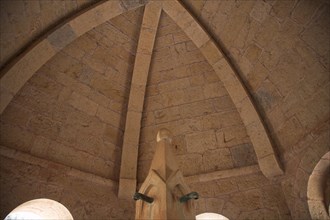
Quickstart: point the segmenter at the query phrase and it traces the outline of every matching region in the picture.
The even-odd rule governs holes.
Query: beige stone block
[[[113,144],[117,146],[121,146],[123,142],[123,132],[121,130],[110,125],[107,125],[104,130],[103,137],[104,140]]]
[[[215,133],[212,129],[208,131],[195,133],[186,135],[185,139],[186,139],[187,148],[187,152],[190,153],[202,153],[207,150],[210,149],[215,149],[219,146],[218,145],[216,138]]]
[[[224,58],[222,59],[221,59],[212,65],[216,74],[226,87],[229,85],[231,85],[236,84],[238,79],[236,76],[236,74],[228,63],[226,59]]]
[[[231,99],[227,94],[226,96],[224,96],[218,97],[213,100],[213,104],[216,112],[222,112],[231,111],[235,111],[235,105],[233,103]]]
[[[136,178],[137,170],[138,148],[138,145],[136,144],[132,144],[126,140],[124,136],[124,140],[122,152],[121,163],[120,178]],[[124,163],[124,167],[123,165]]]
[[[154,113],[155,122],[156,124],[160,124],[166,122],[174,121],[179,119],[181,118],[180,109],[179,107],[173,107],[164,109],[158,110],[157,109]]]
[[[308,182],[307,197],[310,200],[317,200],[322,201],[325,199],[324,196],[324,190],[322,184],[323,182],[324,184],[325,180],[326,177],[319,175],[312,174],[309,178]]]
[[[251,11],[250,14],[251,17],[260,22],[263,22],[265,20],[269,13],[272,7],[271,5],[265,2],[257,2]]]
[[[260,167],[260,169],[265,176],[270,179],[277,176],[283,175],[284,173],[280,165],[278,160],[274,154],[271,154],[267,156],[260,159],[261,158],[258,158],[258,162]]]
[[[133,76],[132,77],[132,82],[137,85],[143,85],[145,86],[147,82],[148,72],[149,74],[149,68],[150,64],[151,56],[146,54],[141,53],[137,53],[135,60]]]
[[[256,122],[260,120],[258,114],[249,97],[246,97],[245,99],[235,105],[238,109],[238,113],[239,111],[242,120],[245,125],[248,125],[252,123]]]
[[[200,101],[180,106],[181,110],[181,113],[182,117],[187,118],[188,118],[210,114],[215,112],[214,107],[211,101],[206,101],[202,100],[204,101]]]
[[[48,36],[47,39],[49,42],[54,48],[54,50],[58,51],[62,49],[75,40],[77,37],[76,35],[69,24],[68,23],[59,28]]]
[[[295,4],[295,2],[293,1],[289,1],[285,2],[281,1],[276,1],[274,5],[272,7],[271,13],[276,15],[275,16],[279,19],[282,20],[284,19],[289,15]]]
[[[237,79],[236,84],[232,84],[228,85],[229,84],[224,83],[226,89],[232,100],[234,104],[238,107],[239,104],[245,100],[243,99],[250,100],[246,91],[242,84],[241,84]]]
[[[161,93],[161,98],[156,101],[159,102],[165,107],[168,107],[173,106],[180,105],[185,103],[185,91],[183,90],[176,90],[178,91],[174,91]]]
[[[98,106],[97,113],[96,111],[96,116],[102,121],[109,124],[113,125],[115,127],[119,128],[123,127],[122,124],[122,118],[121,114],[118,113],[111,110],[112,109],[105,108],[101,106]]]
[[[156,30],[148,28],[149,27],[142,27],[140,34],[137,51],[139,53],[150,55],[152,54],[153,49],[155,41]]]
[[[158,84],[158,89],[160,93],[162,93],[175,90],[182,89],[190,87],[190,83],[189,78],[181,78],[183,79],[171,80],[173,81],[168,81]]]
[[[130,90],[130,94],[128,106],[128,111],[142,112],[143,108],[144,101],[145,95],[145,89],[146,89],[144,85],[137,85],[133,83],[132,82]]]
[[[12,99],[13,97],[13,95],[5,89],[1,87],[0,98],[0,113],[1,115],[6,108]],[[1,84],[2,86],[2,83]]]
[[[186,34],[193,42],[196,46],[198,48],[199,48],[210,40],[210,38],[209,36],[200,25],[191,15],[189,15],[191,20],[193,20],[188,27],[185,28],[184,31]]]
[[[88,98],[92,100],[99,105],[105,107],[109,107],[111,108],[110,104],[111,102],[111,100],[107,97],[95,90],[90,90],[90,95],[89,93]],[[113,110],[114,110],[116,109],[111,109]]]
[[[145,27],[149,29],[157,30],[158,25],[161,13],[161,2],[159,1],[155,1],[147,4],[145,7],[142,24],[142,27]]]
[[[43,116],[44,115],[36,115],[30,119],[28,124],[27,127],[30,131],[37,135],[41,135],[48,138],[53,139],[57,138],[59,134],[61,126],[61,123],[58,122],[51,119],[51,118]]]
[[[223,145],[221,146],[226,146],[228,147],[251,142],[250,141],[250,139],[248,135],[247,134],[246,128],[242,125],[239,126],[234,126],[223,128],[220,130],[216,132],[218,142],[219,142]]]
[[[292,12],[292,19],[298,23],[301,24],[305,24],[309,21],[310,21],[315,12],[319,7],[321,3],[322,2],[316,1],[305,1],[307,0],[299,2],[296,6]]]
[[[187,176],[193,175],[200,172],[203,172],[202,156],[198,154],[185,154],[183,155],[178,155],[177,157],[180,169],[186,177]],[[193,160],[193,164],[192,162]]]
[[[93,28],[120,14],[124,12],[125,10],[121,5],[120,1],[115,0],[113,1],[107,1],[103,3],[98,5],[90,10],[87,11],[82,14],[69,22],[70,25],[78,37],[82,35]]]
[[[141,121],[142,117],[142,113],[138,112],[130,111],[129,110],[127,114],[126,123],[124,137],[124,142],[130,143],[130,144],[134,146],[138,146],[140,134]]]
[[[219,49],[218,49],[216,45],[212,40],[208,40],[207,42],[200,47],[200,49],[202,53],[206,59],[209,63],[211,65],[213,65],[223,58],[223,56]]]
[[[33,113],[30,111],[19,105],[17,105],[13,103],[8,106],[1,116],[1,122],[8,124],[22,127],[25,128],[30,118],[32,117]]]
[[[29,152],[33,143],[35,136],[34,134],[28,131],[17,126],[8,125],[1,123],[1,129],[0,142],[2,146],[4,146],[16,149],[20,151],[27,152]]]
[[[16,63],[2,76],[1,81],[1,87],[2,87],[12,94],[16,94],[27,81],[31,78],[34,73],[54,55],[55,55],[55,51],[52,47],[47,40],[43,40],[35,46],[24,56]]]
[[[37,136],[36,139],[35,139],[30,151],[32,155],[42,158],[47,158],[47,151],[51,144],[51,140],[48,139],[41,136]]]
[[[82,111],[89,115],[94,116],[96,113],[98,108],[98,104],[94,102],[86,97],[79,94],[75,92],[73,92],[70,99],[68,100],[69,104],[81,111]]]
[[[255,151],[258,158],[258,159],[262,158],[266,156],[274,153],[271,143],[263,126],[261,122],[259,121],[257,121],[253,123],[246,126],[246,129],[249,136],[253,145]]]
[[[300,162],[299,166],[307,172],[310,173],[312,173],[315,167],[319,161],[320,159],[318,155],[317,155],[313,149],[309,148],[303,153],[305,154],[302,158]]]
[[[203,155],[203,160],[204,172],[216,171],[219,170],[230,169],[234,167],[234,166],[231,154],[228,148],[222,148],[220,149],[210,150],[206,151]],[[187,143],[187,148],[189,148],[189,146]]]
[[[200,86],[194,86],[196,87],[192,87],[184,89],[184,101],[185,103],[189,103],[199,101],[201,101],[205,99],[203,91],[203,88]]]
[[[255,44],[251,44],[246,50],[244,55],[251,63],[255,63],[255,62],[259,57],[262,51],[262,49]]]
[[[219,82],[214,82],[216,83],[205,84],[204,87],[203,92],[206,99],[211,98],[220,97],[226,95],[227,95],[227,91],[223,85]]]

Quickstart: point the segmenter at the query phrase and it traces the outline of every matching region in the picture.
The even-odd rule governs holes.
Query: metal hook
[[[154,199],[151,197],[150,197],[138,192],[136,192],[133,197],[133,198],[135,201],[138,200],[142,200],[148,203],[153,203]]]
[[[198,193],[196,192],[192,192],[190,193],[185,195],[180,198],[180,203],[184,203],[190,200],[191,199],[198,199],[199,197]]]

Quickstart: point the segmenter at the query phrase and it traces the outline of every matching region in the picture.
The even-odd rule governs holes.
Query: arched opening
[[[228,218],[222,215],[215,213],[210,213],[206,212],[208,213],[203,213],[196,216],[196,220],[229,220]]]
[[[324,155],[317,164],[309,178],[308,182],[307,191],[308,203],[309,209],[312,219],[330,219],[329,214],[330,205],[329,204],[330,191],[329,187],[330,183],[329,179],[330,175],[329,173],[330,167],[330,151]]]
[[[6,216],[5,220],[28,219],[50,219],[73,220],[73,218],[71,214],[67,208],[60,203],[56,201],[48,199],[34,199],[36,200],[31,200],[22,204],[17,207]]]

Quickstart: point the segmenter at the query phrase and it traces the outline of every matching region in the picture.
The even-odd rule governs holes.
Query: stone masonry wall
[[[283,1],[279,0],[255,1],[211,1],[183,0],[184,3],[193,13],[225,51],[249,90],[270,132],[285,169],[286,175],[285,179],[282,183],[288,203],[294,219],[309,219],[306,197],[306,185],[309,171],[329,148],[330,136],[326,136],[329,131],[330,95],[329,84],[329,52],[330,48],[329,35],[330,18],[329,7],[329,2],[320,0],[315,1],[303,0]],[[298,169],[299,164],[305,164],[303,169]]]
[[[185,176],[237,167],[252,165],[257,163],[253,148],[244,126],[236,109],[223,85],[198,49],[176,24],[164,13],[162,13],[159,28],[157,33],[147,86],[140,141],[138,171],[139,182],[143,182],[150,166],[156,144],[156,134],[159,128],[168,128],[174,135],[174,149],[182,171]]]
[[[2,220],[15,208],[19,205],[30,200],[40,198],[46,198],[55,200],[63,204],[71,213],[74,219],[134,219],[134,201],[118,200],[117,195],[117,183],[103,182],[96,182],[97,177],[89,176],[87,177],[68,167],[55,163],[44,161],[34,161],[30,158],[28,163],[0,156],[0,182],[1,186],[0,195],[0,203],[1,207],[0,216]],[[32,162],[37,162],[37,165]]]
[[[19,53],[32,42],[35,40],[64,18],[72,15],[96,2],[97,1],[91,0],[54,1],[50,0],[17,0],[13,1],[9,0],[0,1],[0,45],[1,49],[0,54],[0,69],[8,61]]]
[[[119,178],[122,141],[130,83],[135,54],[137,38],[143,11],[142,7],[103,24],[82,36],[56,55],[48,62],[30,79],[13,100],[1,116],[1,144],[43,158],[115,180]]]

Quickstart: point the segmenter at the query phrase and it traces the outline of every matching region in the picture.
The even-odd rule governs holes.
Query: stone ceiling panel
[[[222,83],[196,46],[166,14],[162,13],[154,49],[147,87],[140,143],[138,176],[140,183],[146,177],[154,151],[156,133],[159,128],[164,127],[170,129],[174,135],[174,150],[177,155],[181,168],[185,176],[202,173],[256,164],[256,157],[252,145],[238,112]]]
[[[138,35],[143,11],[142,7],[116,17],[112,20],[107,22],[84,34],[57,54],[42,67],[25,85],[19,92],[1,116],[1,144],[33,155],[114,180],[118,180],[122,141],[127,109],[127,104]]]

